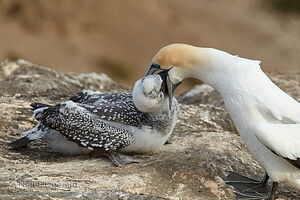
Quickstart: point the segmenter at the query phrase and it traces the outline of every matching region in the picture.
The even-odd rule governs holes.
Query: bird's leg
[[[267,184],[269,177],[267,174],[264,177],[261,181],[257,181],[253,179],[243,176],[233,172],[229,172],[229,174],[226,178],[225,183],[231,185],[239,191],[239,192],[244,193],[258,193],[265,196],[268,192]]]
[[[119,153],[115,152],[114,153],[113,151],[108,153],[108,157],[109,157],[113,164],[119,167],[121,167],[128,164],[134,163],[138,163],[140,161],[135,160],[128,156],[123,155]]]

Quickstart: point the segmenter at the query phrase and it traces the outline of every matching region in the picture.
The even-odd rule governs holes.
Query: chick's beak
[[[169,99],[169,107],[171,111],[172,106],[172,102],[175,91],[175,90],[182,82],[182,81],[175,84],[172,83],[169,77],[169,75],[168,73],[171,68],[167,69],[162,69],[160,66],[160,65],[153,63],[150,67],[145,75],[145,77],[153,74],[157,71],[162,71],[158,73],[162,79],[163,82],[162,83],[161,89],[164,93],[168,95]]]

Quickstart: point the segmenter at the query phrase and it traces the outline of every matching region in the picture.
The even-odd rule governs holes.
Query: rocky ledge
[[[237,133],[225,109],[218,93],[206,85],[199,86],[179,97],[181,111],[175,130],[169,144],[163,146],[159,151],[148,154],[133,155],[134,158],[143,162],[130,165],[120,168],[113,166],[106,157],[93,153],[89,155],[73,156],[65,156],[52,152],[43,142],[37,142],[22,150],[14,151],[7,148],[6,144],[19,137],[21,132],[33,127],[36,123],[29,108],[29,104],[34,101],[52,104],[65,100],[72,95],[83,89],[88,89],[106,91],[127,91],[131,89],[121,86],[104,74],[79,74],[58,72],[23,60],[15,62],[2,61],[0,68],[0,199],[135,199],[139,200],[150,199],[201,199],[205,200],[214,199],[230,199],[234,197],[233,190],[223,182],[223,178],[227,175],[227,171],[235,171],[256,178],[260,178],[264,172],[249,154]],[[299,100],[300,94],[300,88],[299,84],[300,74],[271,74],[272,79],[283,89]],[[277,194],[278,199],[296,199],[300,197],[300,192],[281,185]]]

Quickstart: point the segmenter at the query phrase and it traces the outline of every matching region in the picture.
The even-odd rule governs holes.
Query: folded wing
[[[106,93],[91,91],[78,92],[76,96],[71,97],[70,100],[77,103],[83,108],[84,108],[88,111],[94,115],[96,115],[103,120],[110,121],[117,123],[122,124],[138,127],[142,125],[140,119],[142,113],[136,108],[133,102],[131,93],[122,92],[114,93]]]
[[[113,126],[101,120],[98,116],[91,113],[87,110],[78,104],[71,101],[66,102],[49,108],[43,111],[42,116],[40,120],[42,124],[52,129],[56,130],[65,135],[67,139],[73,141],[82,146],[92,149],[96,148],[101,149],[105,151],[114,151],[121,148],[126,146],[132,142],[133,138],[132,132],[118,127]]]
[[[282,124],[266,123],[262,123],[257,125],[257,130],[256,135],[260,142],[276,154],[286,159],[296,167],[300,168],[300,124]]]

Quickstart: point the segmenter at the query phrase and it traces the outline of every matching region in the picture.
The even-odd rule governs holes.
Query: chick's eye
[[[159,95],[160,98],[162,99],[164,96],[165,95],[161,92]]]

